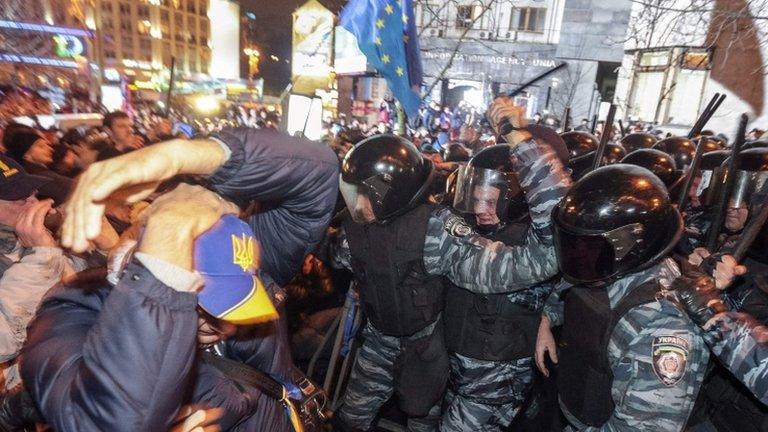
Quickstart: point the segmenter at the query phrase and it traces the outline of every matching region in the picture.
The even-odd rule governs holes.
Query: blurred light
[[[161,108],[165,108],[165,103],[162,101],[156,101],[157,105]]]
[[[90,16],[86,18],[85,23],[88,29],[93,30],[97,29],[96,28],[96,26],[95,19],[92,17],[94,16]]]
[[[112,68],[108,68],[104,70],[104,74],[105,78],[109,81],[119,81],[120,77],[119,73],[116,69]]]
[[[274,55],[270,55],[270,58],[274,61],[279,61],[279,57],[278,57]]]
[[[197,97],[194,101],[194,106],[200,113],[207,114],[213,113],[219,109],[219,101],[213,96],[207,95]]]
[[[79,36],[83,36],[87,37],[92,35],[90,32],[84,30],[37,24],[19,22],[3,20],[0,20],[0,28],[6,28],[20,30],[26,30],[68,35]]]
[[[252,20],[256,20],[256,15],[252,12],[248,12],[244,15],[246,15],[246,17]]]
[[[162,37],[162,33],[160,28],[158,27],[152,27],[150,30],[150,36],[157,39],[161,39]]]
[[[77,63],[74,61],[54,59],[20,55],[6,54],[0,54],[0,62],[10,62],[41,65],[74,68],[78,67]]]
[[[49,25],[53,25],[54,23],[54,21],[50,11],[48,9],[45,13],[45,20]]]

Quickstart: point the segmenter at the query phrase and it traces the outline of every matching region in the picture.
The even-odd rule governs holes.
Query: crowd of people
[[[280,133],[276,110],[234,107],[219,118],[198,121],[174,110],[159,113],[148,106],[105,114],[102,126],[64,130],[43,129],[12,122],[9,118],[39,113],[41,100],[9,90],[0,104],[4,124],[0,160],[0,430],[30,430],[45,425],[57,431],[149,430],[375,430],[379,418],[396,419],[411,431],[592,430],[762,430],[767,423],[768,230],[758,224],[768,192],[768,144],[759,128],[735,139],[704,129],[691,138],[671,136],[648,124],[592,125],[585,119],[572,128],[539,115],[527,120],[510,99],[497,98],[484,113],[464,102],[453,108],[429,104],[398,134],[398,110],[383,100],[375,126],[342,115],[324,122],[325,137],[317,142]],[[338,326],[352,373],[341,379],[339,406],[331,406],[320,384],[336,355],[328,334]],[[726,173],[735,148],[739,148],[735,175]],[[351,298],[360,312],[345,315]]]

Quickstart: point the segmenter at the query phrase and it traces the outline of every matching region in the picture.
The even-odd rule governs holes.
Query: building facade
[[[768,55],[768,25],[762,17],[768,16],[768,0],[709,0],[698,6],[683,0],[665,0],[657,4],[637,2],[633,6],[618,83],[615,101],[619,108],[619,114],[630,119],[658,123],[661,128],[680,133],[686,132],[693,124],[703,108],[715,93],[727,94],[725,101],[706,127],[732,137],[739,114],[748,113],[752,125],[764,128],[768,117],[766,113],[765,66]]]
[[[38,55],[51,37],[56,36],[55,29],[64,28],[66,34],[72,33],[85,48],[79,55],[85,59],[98,82],[120,81],[121,77],[127,77],[138,89],[155,90],[168,80],[171,58],[175,58],[176,71],[183,75],[208,74],[211,63],[211,28],[208,16],[209,0],[8,0],[0,10],[0,20],[8,26],[0,26],[3,43],[0,47],[0,53],[7,54],[3,59],[16,70],[37,66],[20,60],[20,56]],[[72,68],[69,58],[67,63],[50,67]],[[20,30],[14,27],[22,26],[33,30]]]
[[[623,41],[630,15],[631,4],[629,0],[604,1],[594,0],[572,0],[472,1],[444,2],[432,0],[415,1],[425,75],[425,85],[432,99],[447,105],[454,105],[462,99],[477,106],[485,106],[495,95],[511,91],[531,79],[563,62],[568,63],[566,68],[531,86],[515,99],[518,104],[526,107],[529,117],[538,112],[561,117],[566,107],[570,107],[572,118],[587,118],[598,111],[599,103],[613,97],[617,71],[623,56]]]

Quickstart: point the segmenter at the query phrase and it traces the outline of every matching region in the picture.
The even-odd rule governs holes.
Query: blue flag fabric
[[[413,0],[402,0],[403,18],[405,26],[404,35],[405,45],[408,68],[409,78],[412,89],[419,92],[423,79],[423,69],[420,52],[420,47],[413,5]]]
[[[412,21],[412,18],[406,18],[397,0],[350,0],[341,12],[340,17],[340,25],[355,35],[359,47],[369,62],[386,80],[395,98],[397,98],[408,116],[413,118],[417,114],[420,104],[420,95],[411,88],[409,64],[404,41],[406,37],[404,20]]]

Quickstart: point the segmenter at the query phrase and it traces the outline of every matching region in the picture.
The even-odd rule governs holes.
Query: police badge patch
[[[455,237],[464,237],[470,234],[472,231],[471,227],[468,225],[462,217],[456,215],[452,215],[446,220],[444,225],[446,232]]]
[[[683,338],[675,336],[661,336],[654,338],[652,345],[652,359],[654,372],[661,381],[667,386],[673,386],[681,380],[685,373],[689,349],[689,344],[687,340]]]

